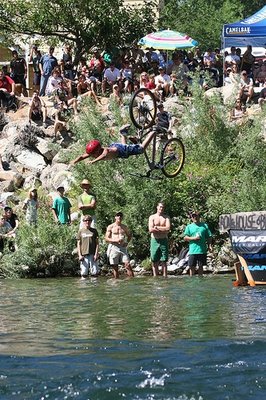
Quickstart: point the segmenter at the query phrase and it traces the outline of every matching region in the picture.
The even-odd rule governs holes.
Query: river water
[[[66,399],[117,400],[121,399],[144,400],[262,400],[266,398],[266,348],[265,344],[266,322],[265,287],[232,287],[232,275],[223,276],[158,278],[142,277],[117,280],[101,278],[84,281],[72,278],[39,280],[0,280],[1,313],[0,318],[0,400],[11,399]]]

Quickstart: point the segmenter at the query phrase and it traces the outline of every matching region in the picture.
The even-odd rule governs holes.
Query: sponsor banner
[[[221,233],[228,231],[231,229],[248,230],[266,230],[266,211],[256,211],[252,212],[246,212],[230,214],[224,214],[219,217],[219,229]]]
[[[229,232],[232,246],[234,253],[241,255],[245,259],[248,269],[250,272],[254,281],[261,282],[266,282],[266,230],[230,230]]]
[[[264,254],[266,247],[266,230],[245,230],[247,231],[239,230],[230,230],[230,236],[232,247],[234,252],[241,255],[246,254]],[[257,262],[259,259],[257,257]]]

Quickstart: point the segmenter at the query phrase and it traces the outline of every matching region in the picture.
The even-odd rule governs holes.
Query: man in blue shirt
[[[40,60],[39,66],[41,74],[40,91],[40,96],[44,96],[45,95],[45,91],[48,80],[53,70],[58,64],[56,57],[53,56],[54,51],[54,47],[50,47],[49,49],[49,53],[42,56]]]

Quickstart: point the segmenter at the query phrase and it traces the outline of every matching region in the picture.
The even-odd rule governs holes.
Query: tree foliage
[[[17,34],[40,35],[49,38],[54,38],[74,43],[78,54],[80,54],[94,45],[98,45],[104,49],[109,49],[115,46],[121,46],[132,43],[132,41],[143,36],[148,31],[153,30],[155,14],[155,8],[153,2],[148,0],[144,2],[144,6],[138,7],[124,6],[122,0],[104,0],[100,2],[95,0],[58,0],[54,3],[47,0],[34,0],[28,1],[16,0],[16,7],[14,7],[14,3],[7,0],[2,1],[0,11],[0,30],[4,36],[11,38],[12,34]]]
[[[163,10],[159,23],[162,29],[170,28],[190,35],[193,39],[197,40],[203,49],[220,47],[221,41],[222,28],[225,23],[231,23],[247,17],[259,10],[265,5],[265,1],[257,0],[258,1],[236,0],[234,1],[226,0],[222,2],[217,0],[181,0],[183,1],[169,0]]]

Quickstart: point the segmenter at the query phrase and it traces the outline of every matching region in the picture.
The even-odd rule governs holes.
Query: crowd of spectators
[[[252,53],[252,47],[248,46],[243,56],[239,48],[232,47],[230,52],[221,53],[220,49],[214,50],[210,48],[204,53],[197,47],[190,51],[177,50],[168,54],[162,50],[156,51],[152,48],[143,51],[135,42],[131,47],[124,47],[111,54],[96,47],[92,48],[88,54],[81,57],[75,56],[72,48],[69,44],[65,44],[62,55],[58,58],[54,56],[54,47],[50,47],[46,54],[42,54],[36,45],[32,46],[29,56],[29,68],[33,68],[33,95],[31,99],[29,113],[29,121],[42,121],[43,125],[47,127],[47,113],[45,101],[42,97],[47,95],[54,105],[54,131],[55,135],[64,128],[69,114],[77,115],[79,102],[86,97],[92,98],[97,104],[101,106],[101,97],[107,95],[119,105],[123,105],[123,99],[140,87],[151,89],[158,101],[163,101],[167,96],[189,95],[191,82],[195,77],[205,90],[211,87],[219,87],[225,85],[235,85],[239,91],[237,97],[243,104],[248,106],[254,99],[254,86],[262,87],[258,102],[262,106],[265,101],[264,83],[266,79],[266,59],[256,60]],[[16,95],[28,96],[26,85],[28,70],[26,61],[14,49],[9,66],[3,67],[0,73],[0,106],[9,109],[16,105]]]

